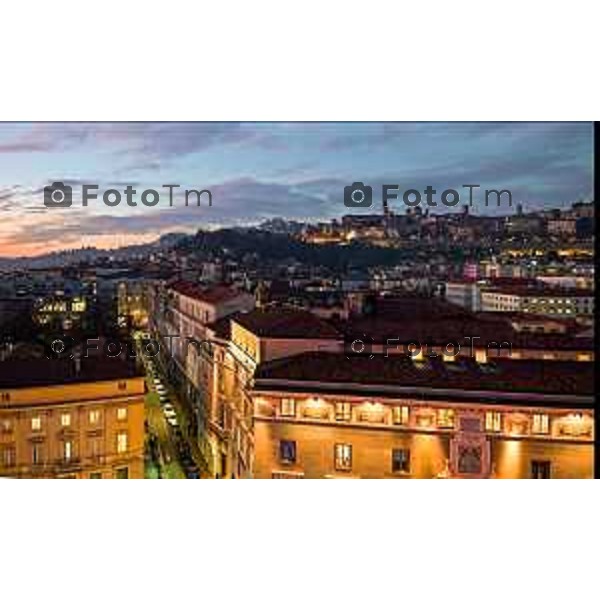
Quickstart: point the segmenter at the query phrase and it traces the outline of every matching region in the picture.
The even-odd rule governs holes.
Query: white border
[[[64,0],[45,3],[26,0],[3,5],[0,54],[3,58],[1,119],[11,120],[555,120],[593,120],[598,114],[596,11],[588,1],[534,3],[512,0],[496,3],[467,0],[395,3],[385,0],[328,2],[310,0],[292,4],[261,0],[244,3],[161,2],[146,3],[106,0],[90,7]]]
[[[1,120],[591,120],[598,115],[596,20],[590,2],[544,3],[466,1],[401,3],[377,1],[211,3],[147,3],[106,0],[99,4],[56,0],[47,3],[24,1],[3,6],[0,54],[3,58]],[[594,482],[248,482],[0,482],[0,561],[5,597],[62,598],[185,597],[338,598],[558,598],[586,596],[595,588],[598,488]]]
[[[4,597],[80,599],[82,595],[93,598],[180,598],[187,594],[202,598],[397,598],[499,598],[587,598],[596,585],[598,487],[589,482],[550,481],[310,481],[102,481],[0,481],[2,519],[0,553]]]

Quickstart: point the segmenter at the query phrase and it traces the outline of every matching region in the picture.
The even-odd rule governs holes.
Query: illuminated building
[[[511,311],[526,312],[557,317],[581,317],[592,319],[594,314],[594,295],[592,291],[577,288],[573,289],[542,287],[533,287],[518,285],[508,285],[486,288],[481,291],[481,310],[486,311]]]
[[[146,294],[147,282],[143,281],[130,280],[126,281],[120,281],[117,286],[117,323],[119,327],[132,327],[137,329],[141,329],[146,327],[148,323],[148,312]]]
[[[33,309],[33,319],[35,323],[44,327],[57,331],[74,329],[84,326],[88,309],[88,300],[84,297],[69,297],[62,295],[54,295],[54,296],[37,300]]]
[[[252,309],[255,302],[254,295],[225,286],[204,287],[192,283],[180,281],[168,287],[162,299],[162,307],[153,312],[153,327],[161,339],[162,359],[171,382],[176,388],[193,428],[194,441],[201,457],[201,469],[206,475],[248,477],[250,466],[249,442],[252,412],[240,392],[245,386],[245,381],[239,385],[236,380],[243,375],[228,352],[228,346],[229,316]],[[224,404],[218,398],[227,395],[228,403]]]
[[[547,367],[543,361],[513,361],[500,359],[493,363],[481,364],[469,359],[447,364],[441,360],[414,361],[405,356],[346,359],[343,355],[324,352],[310,352],[259,365],[255,374],[252,394],[255,408],[254,445],[254,476],[260,478],[366,477],[370,478],[405,477],[593,478],[593,366],[559,362]]]
[[[547,230],[549,235],[566,236],[574,236],[576,233],[576,225],[577,221],[573,218],[560,218],[558,219],[548,220],[546,226],[547,224]]]
[[[145,380],[132,364],[119,359],[87,358],[73,361],[40,359],[0,361],[0,476],[26,478],[144,478],[144,404]]]

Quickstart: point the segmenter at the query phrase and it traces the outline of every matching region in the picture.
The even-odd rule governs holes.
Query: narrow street
[[[156,363],[143,353],[141,341],[139,336],[135,336],[137,351],[144,365],[146,373],[146,381],[148,390],[145,403],[146,437],[146,476],[150,478],[198,478],[198,471],[189,446],[182,433],[184,425],[180,408],[167,382],[160,372]]]

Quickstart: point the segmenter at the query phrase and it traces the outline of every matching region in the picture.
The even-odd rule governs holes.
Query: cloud
[[[33,123],[25,131],[17,133],[10,139],[0,144],[0,153],[24,153],[62,151],[81,146],[92,146],[111,149],[118,153],[133,153],[145,157],[151,165],[154,159],[177,157],[204,150],[215,145],[237,143],[257,137],[256,131],[251,128],[245,128],[242,123],[194,122],[185,122],[107,123]]]
[[[514,203],[522,203],[525,209],[567,205],[576,200],[592,196],[592,132],[590,123],[38,123],[0,125],[0,152],[13,154],[14,165],[31,174],[29,185],[9,185],[13,176],[12,164],[0,186],[0,244],[58,244],[61,237],[70,244],[111,235],[155,235],[176,229],[194,230],[199,227],[255,222],[276,216],[300,220],[326,220],[349,212],[343,205],[343,187],[357,180],[373,186],[374,211],[379,211],[382,183],[397,183],[401,189],[433,187],[439,191],[473,183],[489,189],[512,189]],[[54,173],[65,162],[65,183],[76,189],[83,183],[97,183],[101,191],[131,185],[139,191],[144,188],[161,189],[157,173],[167,165],[177,167],[169,173],[169,180],[182,185],[174,208],[140,206],[127,212],[104,207],[101,201],[87,209],[75,205],[67,211],[51,213],[42,206],[43,191],[48,175],[38,172],[45,161],[31,161],[29,154],[41,152],[69,154],[47,157]],[[213,207],[185,208],[180,194],[199,175],[213,194]],[[101,176],[86,178],[98,165],[102,157]],[[403,213],[404,207],[400,199],[391,203],[394,210]],[[441,205],[434,212],[445,212],[447,208]]]

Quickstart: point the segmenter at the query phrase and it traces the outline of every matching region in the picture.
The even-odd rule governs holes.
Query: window
[[[14,467],[16,460],[16,451],[14,446],[6,446],[2,451],[1,460],[2,458],[2,463],[4,467]]]
[[[12,431],[12,423],[10,419],[3,419],[1,423],[1,429],[3,433],[8,433]]]
[[[349,444],[335,444],[334,452],[335,462],[335,470],[350,470],[352,467],[352,446]]]
[[[98,472],[93,472],[95,473],[90,473],[89,479],[102,479],[102,473]]]
[[[71,414],[69,413],[65,413],[61,414],[61,426],[64,427],[70,427],[71,423]]]
[[[410,450],[402,448],[392,449],[392,471],[395,473],[410,473]]]
[[[280,440],[280,461],[284,463],[296,463],[296,442],[289,440]]]
[[[396,425],[408,425],[409,419],[409,406],[394,406],[392,411],[393,415],[393,423]]]
[[[41,430],[41,417],[33,417],[31,420],[31,427],[32,431],[37,431]]]
[[[40,465],[43,461],[43,453],[42,444],[38,443],[32,443],[32,465]]]
[[[438,427],[443,428],[454,428],[454,409],[438,409],[437,420]]]
[[[125,407],[121,407],[117,409],[117,420],[119,421],[123,421],[127,419],[127,408]]]
[[[500,432],[502,428],[502,414],[499,412],[486,412],[485,417],[485,427],[486,431],[491,432]]]
[[[72,459],[73,455],[73,442],[69,440],[68,440],[63,443],[63,457],[65,461],[68,461]]]
[[[546,414],[533,414],[532,433],[537,434],[545,434],[549,433],[549,416]]]
[[[100,411],[98,410],[91,410],[88,415],[89,424],[92,425],[96,425],[99,423],[100,419]]]
[[[335,414],[336,420],[341,421],[349,421],[351,418],[351,404],[348,402],[335,402]]]
[[[115,469],[115,478],[118,479],[128,479],[128,467],[122,467]]]
[[[124,381],[122,381],[118,383],[118,389],[121,391],[126,390],[127,386],[127,383]]]
[[[531,460],[531,478],[536,479],[551,479],[551,462],[546,460],[541,461],[539,460]]]
[[[281,416],[290,417],[294,417],[296,413],[295,399],[285,398],[281,398],[280,409]]]
[[[88,441],[88,456],[91,458],[98,458],[101,454],[101,438],[97,437],[91,437]]]
[[[5,393],[7,392],[0,394],[0,399],[3,401],[8,402],[10,399],[10,393]]]
[[[117,434],[117,453],[123,453],[127,451],[128,441],[128,437],[126,432],[121,432]]]

